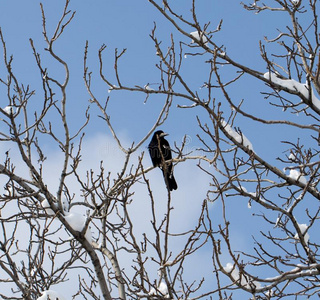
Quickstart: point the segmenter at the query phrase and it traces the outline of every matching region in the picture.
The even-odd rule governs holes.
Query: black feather
[[[163,137],[168,135],[161,130],[155,132],[148,146],[149,153],[154,167],[161,167],[165,181],[167,186],[170,191],[177,189],[177,184],[173,175],[173,167],[172,162],[164,162],[172,159],[171,149],[168,141]]]

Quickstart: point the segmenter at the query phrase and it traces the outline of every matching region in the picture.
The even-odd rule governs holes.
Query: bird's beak
[[[170,134],[164,132],[160,134],[160,137],[164,137]]]

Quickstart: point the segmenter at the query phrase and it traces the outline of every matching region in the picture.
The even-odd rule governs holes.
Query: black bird
[[[173,167],[172,162],[163,163],[166,161],[172,159],[171,149],[169,143],[164,137],[168,135],[161,130],[155,132],[148,146],[149,153],[154,167],[158,166],[161,168],[167,186],[170,191],[177,189],[177,184],[173,175]]]

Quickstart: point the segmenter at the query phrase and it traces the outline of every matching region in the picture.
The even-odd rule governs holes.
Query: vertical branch
[[[64,154],[64,161],[62,169],[59,183],[59,187],[57,193],[57,197],[61,202],[61,198],[66,176],[67,176],[67,170],[69,162],[70,152],[70,136],[66,113],[66,107],[67,101],[66,88],[69,81],[70,74],[68,66],[66,62],[54,52],[53,47],[54,42],[56,41],[63,32],[66,26],[70,23],[76,13],[74,11],[69,18],[63,23],[66,18],[70,12],[68,10],[69,0],[67,0],[64,9],[63,13],[59,21],[55,31],[51,39],[48,37],[46,27],[46,19],[45,14],[42,3],[40,3],[41,10],[42,14],[42,18],[43,34],[45,39],[47,43],[47,51],[49,51],[50,55],[64,67],[65,73],[65,78],[63,83],[62,83],[48,76],[48,80],[54,82],[60,89],[62,95],[61,104],[61,108],[60,113],[62,122],[64,127],[65,139],[63,147]]]

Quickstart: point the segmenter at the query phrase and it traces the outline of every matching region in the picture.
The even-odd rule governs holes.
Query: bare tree
[[[208,173],[212,178],[212,188],[208,192],[208,200],[222,202],[223,223],[214,225],[219,233],[210,233],[214,251],[213,266],[216,273],[220,299],[233,294],[227,290],[238,288],[252,294],[253,298],[279,298],[292,295],[314,295],[319,293],[318,285],[319,263],[317,259],[318,243],[311,235],[319,220],[319,192],[317,188],[319,177],[319,150],[319,128],[317,124],[319,117],[319,34],[317,12],[317,1],[269,1],[265,5],[256,0],[251,4],[242,4],[246,10],[261,13],[267,11],[281,13],[292,22],[280,31],[277,37],[260,42],[261,57],[265,64],[265,71],[243,65],[228,55],[228,50],[215,42],[215,34],[222,29],[220,21],[214,30],[209,22],[203,25],[197,20],[196,1],[192,4],[192,18],[186,19],[165,0],[163,6],[152,0],[150,1],[165,18],[183,35],[193,39],[193,45],[186,45],[180,41],[180,52],[176,54],[174,41],[166,53],[162,48],[153,30],[152,37],[163,67],[160,71],[169,75],[182,86],[182,91],[171,84],[169,89],[163,86],[159,92],[185,98],[190,101],[189,108],[200,107],[208,113],[210,121],[198,120],[203,133],[199,138],[203,143],[203,149],[216,171]],[[233,221],[229,219],[230,197],[249,199],[249,205],[256,204],[259,212],[255,216],[260,217],[263,225],[259,236],[253,236],[255,244],[250,251],[235,248],[232,242],[231,235]],[[261,85],[261,93],[273,108],[283,110],[281,119],[271,119],[272,115],[266,115],[257,109],[252,113],[250,109],[244,109],[246,100],[240,101],[231,96],[229,91],[239,83],[249,86],[248,75],[258,82],[264,83],[271,89],[267,91]],[[180,68],[183,55],[188,51],[190,55],[204,56],[204,61],[210,65],[210,71],[203,83],[203,88],[207,90],[207,96],[199,96],[188,84]],[[254,149],[255,138],[251,138],[252,144],[237,125],[239,123],[248,128],[247,124],[265,124],[263,131],[255,131],[258,135],[273,131],[273,140],[269,140],[265,147],[275,155],[260,155]],[[284,153],[277,153],[277,138],[273,130],[283,130],[282,142],[287,148]],[[229,276],[232,285],[221,286],[222,274]],[[221,257],[227,252],[231,261],[226,265],[222,264]],[[268,53],[267,47],[275,43],[276,52]],[[288,132],[294,132],[294,139],[287,139]],[[306,224],[299,224],[300,219],[305,220]],[[299,119],[291,117],[299,113]]]
[[[111,92],[141,93],[147,101],[160,94],[166,99],[152,126],[143,133],[141,140],[127,147],[113,126],[108,105],[113,94],[102,100],[96,93],[88,60],[90,40],[84,45],[83,78],[90,99],[89,104],[99,109],[99,115],[123,155],[123,161],[114,175],[102,161],[97,172],[90,168],[84,175],[80,170],[85,131],[90,121],[89,107],[83,109],[83,123],[76,129],[69,123],[67,104],[71,101],[68,94],[70,76],[69,63],[53,48],[75,16],[67,0],[61,17],[50,36],[45,11],[41,4],[43,38],[47,45],[43,54],[31,38],[30,44],[39,73],[41,102],[34,103],[35,91],[20,81],[6,46],[4,34],[0,31],[4,64],[7,72],[2,71],[0,82],[6,88],[7,106],[1,109],[1,142],[9,146],[0,169],[1,178],[5,178],[5,192],[0,196],[1,212],[0,264],[1,298],[6,299],[37,299],[43,291],[53,290],[76,274],[78,287],[73,299],[138,299],[143,298],[196,299],[209,298],[232,299],[233,295],[256,299],[267,299],[301,295],[310,296],[319,294],[319,273],[317,227],[319,223],[319,146],[320,82],[319,33],[316,1],[275,0],[241,4],[248,13],[281,13],[292,21],[275,36],[259,43],[263,71],[243,64],[228,54],[228,49],[215,41],[215,36],[224,30],[222,21],[212,25],[210,20],[198,20],[196,0],[192,0],[190,17],[184,16],[167,1],[148,1],[179,34],[180,38],[170,36],[169,46],[165,47],[157,35],[157,23],[150,34],[158,57],[159,83],[156,89],[149,86],[129,85],[122,81],[119,64],[126,50],[114,52],[114,74],[109,74],[110,67],[105,65],[106,45],[97,52],[101,80]],[[186,104],[178,104],[179,109],[200,111],[207,117],[197,117],[201,147],[194,152],[186,150],[187,138],[173,148],[175,166],[191,160],[211,179],[210,187],[205,187],[208,197],[202,202],[196,224],[191,224],[188,230],[177,232],[172,228],[173,198],[171,191],[167,192],[164,215],[159,214],[148,176],[155,169],[145,164],[143,146],[157,128],[165,123],[177,98]],[[137,201],[135,194],[137,186],[143,186],[144,198],[148,199],[151,230],[140,235],[136,231],[138,219],[134,212]],[[199,59],[210,68],[203,75],[201,91],[187,80],[183,68],[186,56],[190,59]],[[207,266],[212,272],[211,279],[204,276],[196,278],[184,271],[191,260],[205,249],[209,249],[212,254]],[[46,178],[48,155],[45,147],[47,143],[61,152],[59,177],[56,189],[52,189]],[[233,96],[232,90],[238,86],[258,85],[259,92],[254,97],[267,101],[266,110],[259,109],[258,101]],[[252,243],[243,249],[233,241],[236,223],[248,223],[248,235],[252,235]],[[253,210],[250,219],[232,212],[234,200],[248,205]],[[65,71],[62,79],[46,67],[44,58],[49,56]],[[210,208],[212,202],[221,209],[217,219]],[[255,143],[262,134],[267,137],[264,145]],[[123,265],[126,258],[132,260],[128,267]],[[173,250],[172,243],[179,244],[178,251]],[[258,231],[251,225],[260,226]],[[158,277],[154,276],[155,265]]]

